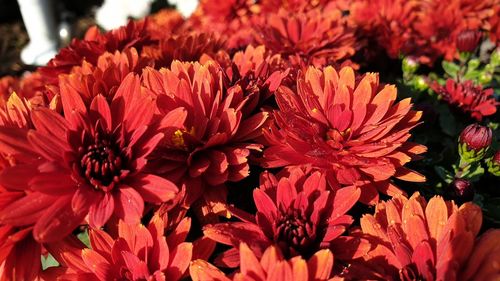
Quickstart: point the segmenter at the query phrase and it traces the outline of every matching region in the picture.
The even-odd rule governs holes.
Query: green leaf
[[[473,162],[475,163],[471,163],[471,164],[467,170],[465,170],[462,176],[462,178],[465,178],[472,182],[478,181],[480,177],[484,174],[485,170],[484,169],[480,164],[479,162]]]
[[[442,64],[442,66],[444,70],[447,74],[453,78],[456,78],[459,70],[460,69],[458,65],[452,62],[447,61],[443,61]]]
[[[48,254],[47,257],[41,256],[42,269],[44,270],[50,267],[55,267],[59,266],[59,264],[51,254]]]
[[[89,248],[91,248],[88,232],[86,229],[85,231],[78,234],[77,236],[79,240],[83,243]]]
[[[474,71],[467,71],[467,73],[462,77],[467,80],[472,80],[476,81],[481,76],[482,72],[477,70],[472,70]]]
[[[452,173],[444,168],[445,167],[439,166],[435,166],[434,169],[441,179],[448,184],[449,184],[453,181],[453,177]]]
[[[499,127],[500,123],[496,122],[492,122],[490,121],[487,126],[493,130],[494,131],[496,131]]]
[[[471,59],[468,63],[468,72],[471,71],[472,71],[478,68],[480,64],[480,60],[476,58],[475,59]]]

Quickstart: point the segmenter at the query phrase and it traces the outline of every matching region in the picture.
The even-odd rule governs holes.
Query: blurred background
[[[88,0],[84,1],[60,0],[0,0],[0,77],[7,75],[18,75],[27,70],[33,70],[39,65],[43,65],[57,52],[58,48],[64,47],[74,38],[82,38],[89,26],[97,25],[105,31],[125,24],[128,18],[141,18],[162,9],[178,9],[186,18],[196,7],[198,0]]]

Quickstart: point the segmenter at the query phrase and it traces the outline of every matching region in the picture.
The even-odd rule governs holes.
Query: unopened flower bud
[[[464,129],[460,135],[459,140],[459,151],[460,155],[465,161],[470,162],[478,161],[484,157],[486,151],[491,144],[492,140],[492,131],[490,128],[476,124],[471,124]]]
[[[474,190],[472,185],[469,180],[457,178],[450,185],[451,188],[457,201],[461,203],[468,201],[472,201],[474,196]]]
[[[496,176],[500,176],[500,150],[496,151],[492,158],[489,159],[487,163],[488,167],[488,172]]]
[[[475,50],[479,43],[482,37],[481,31],[475,30],[465,30],[461,32],[457,35],[456,42],[457,49],[461,52],[472,52]]]

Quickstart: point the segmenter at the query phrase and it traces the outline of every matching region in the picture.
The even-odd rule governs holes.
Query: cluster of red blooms
[[[448,61],[459,56],[457,39],[466,31],[489,32],[491,41],[496,42],[499,38],[498,1],[492,0],[473,1],[469,0],[451,0],[447,1],[433,0],[426,1],[410,0],[355,0],[351,7],[353,20],[366,36],[368,41],[373,41],[381,47],[385,49],[390,57],[396,58],[401,54],[416,57],[422,63],[431,64],[437,59],[444,56]]]
[[[461,28],[483,28],[492,8],[488,1],[453,1],[454,5],[445,5],[437,1],[414,2],[410,1],[252,1],[244,0],[222,1],[203,0],[195,14],[186,21],[174,11],[165,11],[104,34],[91,27],[83,40],[75,40],[44,67],[25,77],[0,79],[0,280],[180,280],[315,280],[350,279],[425,280],[492,280],[499,277],[500,230],[491,230],[479,236],[482,219],[481,209],[471,203],[458,206],[437,196],[427,201],[417,193],[409,198],[394,182],[424,182],[426,177],[404,165],[421,158],[427,147],[410,141],[410,130],[421,123],[421,112],[413,110],[411,99],[398,100],[396,86],[381,84],[377,73],[355,73],[356,65],[349,60],[363,44],[356,31],[375,30],[378,41],[392,55],[407,51],[406,42],[415,42],[410,48],[433,60],[436,55],[451,56],[449,41]],[[227,195],[251,188],[241,181],[260,171],[260,186],[254,189],[252,207],[234,204]],[[357,203],[377,206],[374,213],[358,218],[348,214]],[[436,18],[449,20],[436,35],[428,33]],[[41,258],[50,254],[59,264],[42,270]],[[482,90],[466,84],[452,91],[466,90],[480,96]],[[421,38],[435,38],[431,49],[421,49]],[[425,16],[422,27],[413,26],[413,18]],[[478,114],[486,115],[492,110],[485,104]],[[88,235],[89,244],[82,243],[81,234]],[[381,202],[380,193],[393,199]],[[359,22],[360,18],[371,22],[369,26]],[[464,24],[455,25],[457,16]]]

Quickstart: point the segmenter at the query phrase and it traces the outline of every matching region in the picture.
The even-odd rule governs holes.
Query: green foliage
[[[45,270],[50,267],[55,267],[59,266],[59,264],[51,254],[48,254],[46,257],[42,255],[41,257],[42,269]]]

